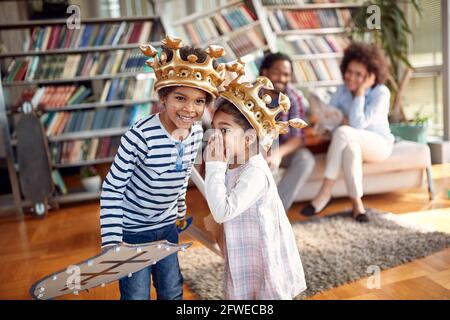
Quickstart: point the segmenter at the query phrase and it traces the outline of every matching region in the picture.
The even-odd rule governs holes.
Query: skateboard
[[[35,213],[39,216],[44,216],[47,212],[48,200],[52,194],[54,187],[51,172],[51,164],[47,138],[42,125],[38,117],[34,114],[31,103],[24,103],[23,108],[24,112],[19,119],[16,130],[17,138],[17,155],[19,167],[19,179],[22,193],[25,199],[33,203]]]

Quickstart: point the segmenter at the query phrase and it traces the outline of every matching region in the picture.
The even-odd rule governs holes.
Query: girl
[[[250,124],[248,118],[241,113],[248,101],[233,104],[229,100],[223,99],[219,103],[211,124],[216,131],[210,138],[206,152],[206,166],[205,185],[207,201],[215,221],[223,224],[224,234],[225,282],[225,299],[291,299],[306,289],[303,269],[293,232],[277,190],[276,184],[265,159],[259,151],[259,144],[262,131],[254,132],[255,125]],[[266,108],[264,100],[254,98],[253,103],[259,103],[259,107]],[[265,82],[270,82],[266,77]]]

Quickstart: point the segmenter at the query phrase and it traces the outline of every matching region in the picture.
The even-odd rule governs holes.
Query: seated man
[[[315,164],[314,158],[311,152],[305,147],[303,130],[289,127],[289,133],[285,135],[280,136],[279,147],[274,143],[266,158],[273,172],[275,172],[281,167],[286,169],[284,174],[278,186],[279,194],[284,206],[285,210],[288,211],[294,201],[296,196],[311,174]],[[274,87],[274,91],[266,91],[272,98],[272,105],[277,107],[279,93],[283,93],[287,95],[291,102],[291,107],[289,111],[285,113],[280,113],[280,120],[285,121],[294,118],[300,118],[304,119],[305,112],[301,94],[290,85],[292,70],[292,63],[290,59],[287,55],[280,53],[271,53],[266,56],[263,61],[260,68],[260,74],[269,78],[272,82]]]

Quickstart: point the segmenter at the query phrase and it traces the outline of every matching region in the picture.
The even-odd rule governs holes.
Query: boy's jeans
[[[183,279],[180,271],[177,254],[175,253],[140,271],[132,274],[131,278],[125,277],[119,280],[119,284],[121,296],[121,300],[150,300],[151,274],[154,282],[153,283],[157,293],[157,300],[181,300],[183,293]],[[178,244],[178,233],[175,223],[158,229],[136,233],[123,232],[123,242],[131,244],[139,244],[162,240],[166,240],[172,243]]]

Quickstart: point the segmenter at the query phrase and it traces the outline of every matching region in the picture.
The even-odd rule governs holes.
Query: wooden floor
[[[28,214],[22,221],[12,217],[0,218],[0,299],[30,299],[28,291],[31,285],[42,277],[99,253],[100,244],[99,233],[99,212],[98,201],[79,205],[65,207],[58,211],[51,212],[45,219],[40,219]],[[318,294],[310,299],[450,299],[450,248],[427,257],[381,272],[381,289],[367,289],[367,278]],[[438,230],[450,232],[450,201],[447,197],[447,189],[450,189],[450,164],[433,166],[433,174],[436,190],[436,199],[430,202],[425,188],[406,192],[364,197],[365,206],[400,214],[414,223],[426,224]],[[197,189],[192,188],[188,190],[187,202],[189,211],[195,218],[195,225],[203,227],[201,218],[208,214],[207,206]],[[119,295],[117,282],[102,288],[96,288],[87,293],[82,293],[78,296],[69,295],[60,299],[118,299]],[[343,199],[337,199],[324,211],[325,215],[350,207],[349,201]],[[293,206],[289,212],[289,217],[292,221],[305,219],[299,216],[298,211],[305,204],[299,203]],[[195,295],[185,286],[184,299],[196,299]],[[183,234],[181,241],[194,241],[194,246],[202,246],[198,242]]]

